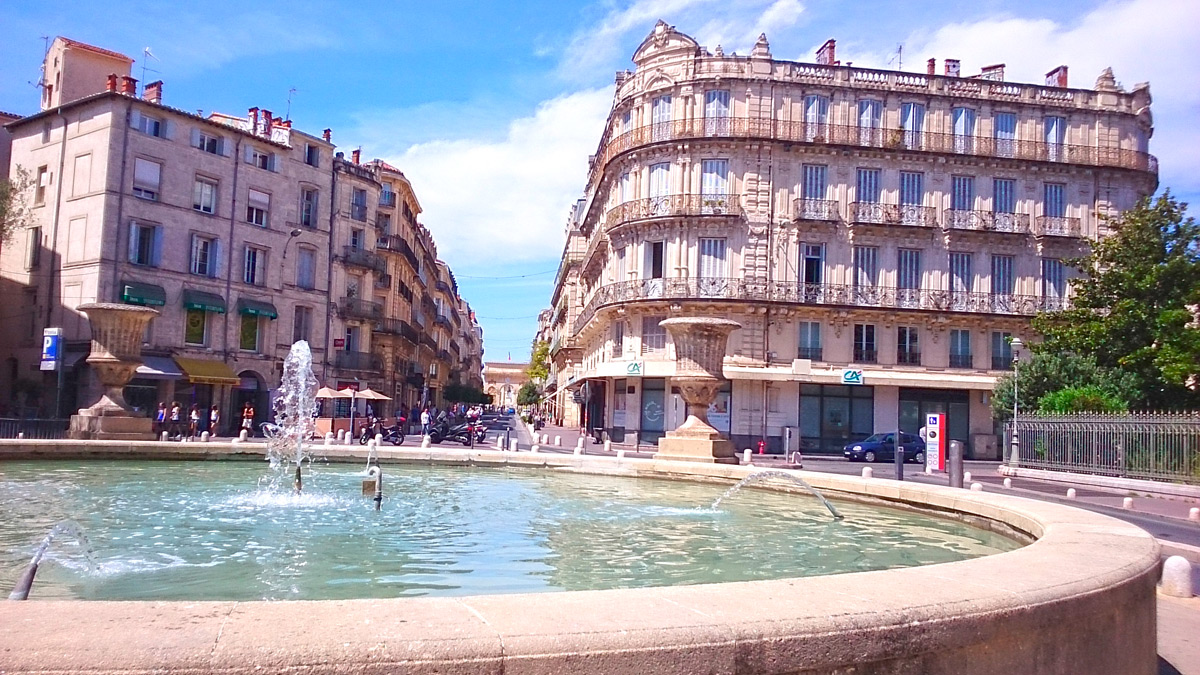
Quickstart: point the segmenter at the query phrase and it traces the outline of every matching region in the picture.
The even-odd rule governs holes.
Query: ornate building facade
[[[635,70],[618,73],[614,103],[591,166],[584,200],[573,209],[547,327],[556,369],[551,388],[563,419],[602,428],[617,443],[651,443],[683,421],[684,407],[672,384],[672,344],[658,322],[673,315],[723,316],[743,324],[730,339],[724,370],[731,381],[709,418],[744,448],[765,440],[771,451],[839,452],[842,445],[877,431],[917,431],[926,412],[946,412],[950,436],[965,443],[969,457],[996,456],[996,438],[988,399],[997,377],[1012,365],[1010,339],[1030,336],[1029,318],[1069,303],[1067,260],[1106,233],[1104,217],[1131,207],[1157,187],[1157,163],[1146,151],[1152,131],[1148,84],[1125,91],[1106,70],[1091,89],[1069,88],[1065,65],[1050,72],[1044,85],[1009,83],[999,65],[967,78],[949,58],[941,75],[930,60],[926,74],[841,66],[831,39],[810,64],[775,60],[763,35],[749,56],[723,55],[660,22],[633,55]]]

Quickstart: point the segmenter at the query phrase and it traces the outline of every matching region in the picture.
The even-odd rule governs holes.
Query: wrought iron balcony
[[[434,338],[430,334],[424,333],[420,335],[419,340],[420,344],[425,346],[432,350],[437,351],[437,344]]]
[[[351,246],[343,246],[342,262],[347,265],[354,266],[370,270],[374,270],[382,272],[386,271],[386,264],[378,255],[371,251],[362,248],[358,248]]]
[[[370,320],[378,320],[383,318],[383,306],[379,303],[358,298],[347,297],[342,299],[340,306],[340,312],[343,317],[348,318],[356,318]]]
[[[437,355],[438,359],[446,363],[452,363],[456,362],[456,359],[452,358],[449,352],[445,349],[440,349]]]
[[[380,192],[379,199],[379,206],[383,207],[394,208],[397,202],[395,192],[388,191]]]
[[[365,222],[367,218],[367,206],[364,204],[351,204],[350,213],[351,218],[356,221]]]
[[[397,292],[411,304],[413,300],[414,296],[412,289],[402,281],[397,281]]]
[[[951,210],[944,211],[944,225],[947,230],[954,230],[1010,233],[1026,235],[1030,233],[1030,218],[1028,214],[1002,213],[974,210]]]
[[[903,350],[898,350],[897,355],[897,364],[904,365],[921,365],[921,355],[919,351]]]
[[[814,361],[823,361],[823,349],[820,347],[798,347],[798,359],[806,359]]]
[[[933,207],[910,205],[885,204],[872,202],[854,202],[849,204],[851,224],[861,225],[909,226],[914,227],[932,227],[936,225],[936,213]]]
[[[402,331],[402,326],[406,325],[406,322],[400,319],[390,318],[384,318],[375,322],[373,326],[373,332],[392,335],[399,335]]]
[[[1076,238],[1081,237],[1081,222],[1079,218],[1063,217],[1040,216],[1035,219],[1033,231],[1036,237],[1067,237]]]
[[[605,222],[606,228],[611,228],[621,223],[660,217],[695,216],[740,216],[742,212],[738,195],[696,194],[679,194],[633,200],[617,205],[606,214]]]
[[[1069,305],[1063,298],[1026,295],[961,292],[938,289],[913,289],[884,286],[858,286],[847,284],[808,284],[800,282],[756,282],[727,278],[676,278],[672,279],[646,279],[612,283],[596,288],[574,323],[575,334],[587,325],[600,308],[632,302],[692,300],[708,302],[724,301],[852,308],[871,308],[963,313],[1031,316],[1044,311],[1059,311]]]
[[[392,280],[391,275],[385,274],[379,274],[374,280],[374,288],[382,290],[387,290],[391,288]]]
[[[435,324],[445,326],[443,327],[450,328],[451,326],[450,321],[448,315],[439,314],[435,316]]]
[[[840,215],[837,201],[830,200],[798,198],[794,200],[794,213],[793,217],[795,220],[822,221],[834,222],[840,220]]]
[[[373,372],[382,370],[382,360],[375,354],[364,352],[340,350],[335,350],[335,366],[341,369],[361,371],[371,371]]]
[[[973,354],[950,354],[949,361],[949,367],[954,368],[973,368],[974,366]]]
[[[1013,370],[1013,364],[1011,356],[997,355],[994,354],[991,358],[991,370]]]
[[[853,361],[857,363],[877,363],[878,352],[874,349],[869,349],[854,347]]]

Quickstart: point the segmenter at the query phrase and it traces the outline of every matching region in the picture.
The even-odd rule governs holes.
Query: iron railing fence
[[[61,439],[66,438],[68,434],[69,420],[65,419],[6,418],[0,418],[0,438],[49,439]]]
[[[1200,484],[1200,412],[1181,413],[1077,414],[1018,416],[1015,425],[1019,442],[1016,466],[1106,476],[1194,484]],[[1009,462],[1013,461],[1009,447]]]

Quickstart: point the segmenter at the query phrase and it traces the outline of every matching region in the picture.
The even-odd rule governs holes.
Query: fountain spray
[[[268,439],[267,455],[273,469],[283,471],[291,461],[295,463],[294,490],[299,494],[302,490],[302,463],[309,456],[305,444],[311,437],[315,428],[315,421],[317,380],[312,371],[312,354],[307,341],[299,341],[293,344],[284,364],[279,393],[274,402],[275,410],[275,423],[264,429]]]

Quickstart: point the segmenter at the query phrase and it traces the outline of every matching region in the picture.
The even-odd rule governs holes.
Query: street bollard
[[[343,441],[345,445],[350,445],[352,444],[354,439],[353,438],[351,434],[347,433],[344,438],[344,441]]]
[[[536,444],[535,444],[531,446],[530,451],[532,453],[538,453],[540,448],[540,446]]]
[[[239,435],[239,439],[244,442],[248,440],[248,432],[246,429],[242,429]]]
[[[742,460],[743,464],[751,464],[752,449],[744,449],[743,456]]]
[[[616,456],[618,463],[622,461],[625,457],[625,450],[623,449],[619,449],[616,454]]]
[[[511,439],[509,448],[511,452],[518,452],[518,443],[517,439]]]
[[[379,433],[374,435],[375,447],[380,447],[382,444],[383,435]]]
[[[1004,487],[1007,489],[1011,489],[1012,487],[1012,482],[1011,478],[1006,477],[1003,482]]]
[[[209,442],[210,438],[210,435],[208,431],[204,431],[203,433],[202,431],[200,438],[201,442]]]
[[[345,430],[341,429],[338,429],[336,435],[336,440],[339,444],[344,440]]]
[[[497,450],[503,450],[503,439],[498,435],[495,440],[495,446]]]
[[[1124,497],[1122,504],[1122,508],[1129,510],[1133,509],[1133,499],[1130,497]]]
[[[1160,591],[1165,595],[1182,598],[1191,598],[1194,593],[1192,578],[1192,567],[1190,562],[1182,556],[1169,556],[1163,565]]]
[[[420,447],[423,448],[431,448],[431,437],[427,434],[422,436]]]
[[[239,437],[235,437],[230,440],[231,445],[232,444],[241,444],[243,440]]]
[[[549,445],[549,435],[547,434],[542,434],[541,437],[541,444],[544,445]]]
[[[1071,499],[1075,499],[1077,494],[1075,488],[1068,488],[1066,492],[1066,498]]]
[[[334,436],[332,432],[327,432],[324,437],[324,445],[328,446],[332,444],[334,440]]]
[[[984,488],[982,484],[978,482],[975,482],[970,484],[970,490],[973,491],[982,492]]]
[[[964,482],[969,484],[972,480],[972,476],[971,472],[968,471],[963,473],[963,478]]]
[[[608,453],[612,451],[612,440],[606,439],[603,446],[604,452]]]
[[[576,456],[582,456],[583,452],[583,448],[578,446],[574,449],[573,454]]]
[[[1195,522],[1200,522],[1200,508],[1192,507],[1189,511],[1189,520]]]
[[[163,431],[161,434],[161,441],[165,442],[169,440],[169,435],[167,431]]]
[[[867,479],[873,478],[873,469],[869,467],[864,467],[861,472],[862,478]]]
[[[19,432],[17,437],[19,440],[24,439],[25,436],[23,431]]]
[[[561,439],[561,435],[556,435],[554,438],[554,446],[559,447],[561,447],[562,443]]]

